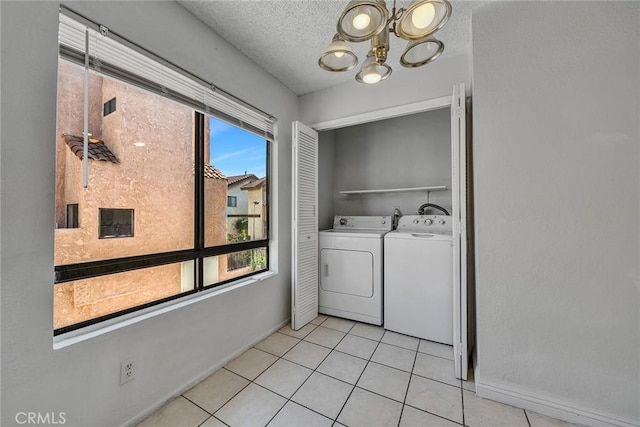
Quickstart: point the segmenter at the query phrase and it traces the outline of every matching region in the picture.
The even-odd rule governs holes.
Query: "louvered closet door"
[[[317,182],[318,158],[318,133],[312,129],[299,122],[294,122],[292,131],[293,139],[293,214],[292,283],[292,329],[298,330],[318,316],[318,223],[317,212],[318,186]]]

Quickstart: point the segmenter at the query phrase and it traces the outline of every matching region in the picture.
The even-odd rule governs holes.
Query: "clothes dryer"
[[[392,216],[335,216],[334,221],[334,229],[319,232],[319,312],[325,314],[378,325],[383,323],[383,238],[392,228]]]

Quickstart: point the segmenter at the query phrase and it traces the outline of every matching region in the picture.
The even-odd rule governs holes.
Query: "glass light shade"
[[[375,57],[369,54],[367,58],[363,63],[362,67],[356,76],[356,80],[361,83],[374,84],[385,79],[391,75],[392,69],[384,62],[380,63],[376,62]]]
[[[421,39],[435,32],[443,26],[448,20],[451,14],[452,9],[450,3],[446,0],[414,0],[403,14],[398,22],[396,30],[396,34],[400,37],[407,40],[416,40]]]
[[[388,13],[384,0],[351,0],[339,18],[337,25],[337,33],[345,40],[353,42],[359,42],[367,40],[381,31],[387,25]]]
[[[426,38],[421,40],[411,41],[409,42],[405,51],[401,57],[400,62],[404,67],[413,68],[427,64],[438,58],[444,50],[444,45],[441,41],[431,38]]]
[[[332,42],[327,47],[318,60],[318,65],[325,70],[335,72],[352,70],[357,65],[358,59],[344,40],[340,39],[338,35],[335,35]]]

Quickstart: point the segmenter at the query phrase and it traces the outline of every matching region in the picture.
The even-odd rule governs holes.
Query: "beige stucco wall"
[[[173,264],[162,266],[64,283],[56,285],[54,289],[54,328],[58,328],[119,311],[135,306],[174,295],[180,292],[181,270],[181,264]]]
[[[60,137],[58,143],[65,152],[65,203],[79,203],[80,229],[59,231],[56,235],[56,264],[65,264],[185,249],[193,247],[193,111],[189,108],[131,86],[107,79],[93,78],[89,86],[102,86],[99,108],[106,101],[116,96],[117,110],[104,118],[100,127],[92,122],[89,131],[96,137],[103,139],[108,147],[120,160],[120,164],[89,160],[89,186],[83,190],[80,178],[81,162],[71,151]],[[134,236],[126,238],[98,239],[99,208],[119,208],[134,209]],[[59,105],[74,104],[73,93],[63,92],[57,101]],[[68,68],[68,80],[82,80],[81,70]],[[60,129],[60,133],[82,134],[75,129]],[[145,147],[135,147],[134,142],[145,142]]]
[[[266,206],[265,188],[263,185],[263,187],[246,190],[248,194],[248,215],[258,215],[258,217],[252,216],[249,217],[248,226],[248,233],[253,240],[263,239],[265,236]]]
[[[83,132],[83,95],[84,89],[83,68],[68,62],[60,61],[58,71],[57,133],[58,141],[56,145],[57,164],[56,185],[56,228],[64,228],[66,223],[66,203],[78,203],[80,186],[76,184],[81,180],[81,170],[73,167],[66,171],[66,166],[74,158],[78,161],[77,157],[73,154],[61,137],[61,133],[67,133],[82,136]],[[102,78],[94,74],[90,74],[89,97],[90,104],[89,109],[89,132],[99,136],[102,131],[102,106],[101,102]]]

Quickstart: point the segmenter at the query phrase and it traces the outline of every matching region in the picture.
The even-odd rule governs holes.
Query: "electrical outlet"
[[[135,379],[136,369],[137,366],[134,364],[133,360],[130,359],[121,361],[120,374],[120,384],[122,385],[126,383]]]

